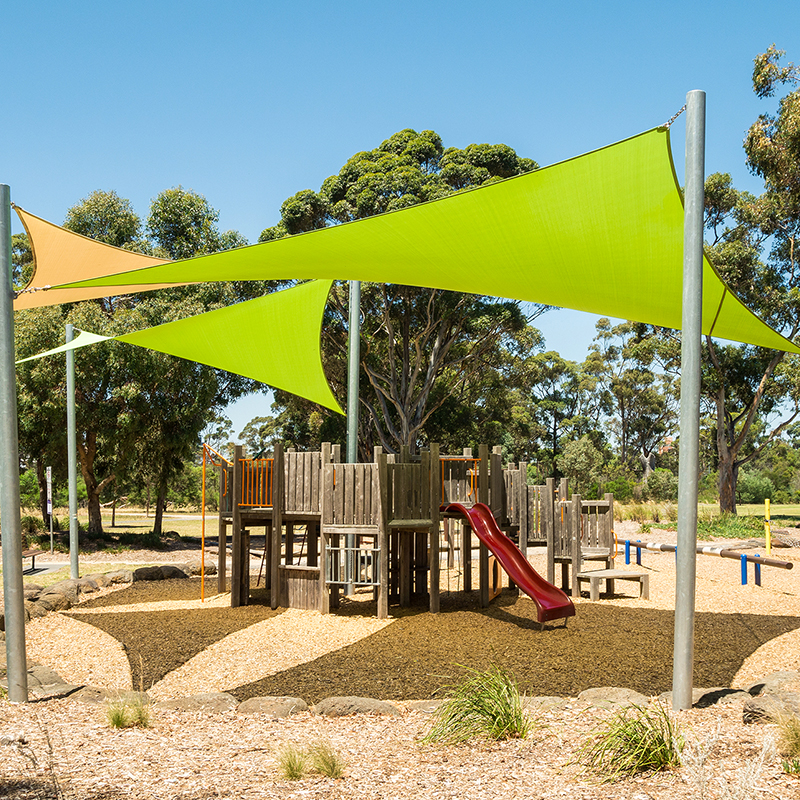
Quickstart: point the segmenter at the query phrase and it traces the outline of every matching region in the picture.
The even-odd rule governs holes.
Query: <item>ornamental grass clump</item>
[[[643,772],[655,772],[680,766],[680,755],[685,743],[676,723],[665,708],[658,703],[648,708],[633,706],[616,714],[606,721],[601,729],[595,733],[579,752],[578,759],[589,770],[597,774],[605,782],[611,782]]]
[[[464,742],[474,738],[485,738],[496,740],[527,737],[533,727],[533,722],[523,709],[522,700],[514,675],[499,667],[493,666],[484,671],[472,670],[464,681],[451,687],[454,695],[437,710],[434,725],[422,741],[426,743],[440,742],[449,744]]]
[[[310,760],[313,771],[330,778],[337,779],[343,777],[345,768],[345,763],[341,756],[334,750],[330,743],[324,741],[320,741],[311,745],[308,750],[308,756]]]
[[[291,745],[287,745],[281,751],[278,759],[280,772],[283,778],[290,780],[300,780],[305,776],[307,769],[307,761],[305,752]]]
[[[127,702],[123,701],[118,701],[110,703],[107,708],[107,718],[111,727],[116,728],[127,728],[134,727],[147,728],[151,725],[150,708],[142,699],[137,698]]]

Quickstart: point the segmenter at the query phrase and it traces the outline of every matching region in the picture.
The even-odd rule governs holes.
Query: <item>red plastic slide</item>
[[[489,507],[482,503],[477,503],[469,508],[455,502],[447,507],[446,512],[459,512],[466,517],[473,531],[495,556],[509,576],[536,604],[538,621],[542,623],[575,615],[575,608],[570,598],[561,590],[548,582],[535,571],[522,553],[512,540],[500,530]]]

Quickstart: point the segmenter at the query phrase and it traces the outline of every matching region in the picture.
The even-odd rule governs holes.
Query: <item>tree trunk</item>
[[[720,452],[719,469],[719,493],[720,513],[737,514],[736,503],[736,491],[738,478],[739,464],[732,456],[731,451],[726,449],[725,458]]]
[[[166,483],[159,488],[157,497],[153,529],[153,533],[158,536],[160,536],[162,532],[162,528],[163,514],[166,501],[167,489]]]
[[[84,442],[79,439],[77,444],[81,470],[86,485],[87,495],[88,514],[89,518],[88,529],[89,534],[103,534],[100,498],[101,492],[116,477],[113,473],[98,482],[94,470],[94,459],[96,452],[96,434],[88,431]]]
[[[640,451],[640,460],[643,466],[643,473],[642,482],[645,482],[655,469],[656,454],[652,451],[647,454],[643,446]]]

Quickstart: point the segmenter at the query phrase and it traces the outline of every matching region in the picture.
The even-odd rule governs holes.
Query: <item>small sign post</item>
[[[50,553],[53,554],[54,550],[53,527],[52,485],[52,467],[48,466],[46,469],[46,483],[47,505],[47,513],[49,518],[50,538]]]

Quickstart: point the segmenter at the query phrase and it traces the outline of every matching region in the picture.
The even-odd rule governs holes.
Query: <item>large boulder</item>
[[[73,605],[77,603],[80,592],[79,580],[68,579],[68,580],[61,581],[46,588],[42,594],[59,593],[65,596]]]
[[[133,582],[148,581],[156,581],[163,580],[164,575],[160,566],[138,567],[133,573]]]
[[[157,703],[156,707],[164,709],[211,713],[224,713],[236,710],[238,703],[237,699],[228,693],[220,692],[207,692]]]
[[[66,596],[60,593],[54,592],[48,592],[48,593],[41,595],[36,602],[39,605],[50,611],[56,611],[68,609],[73,605]]]
[[[128,584],[133,582],[133,571],[126,569],[121,569],[108,572],[104,575],[108,580],[110,584]]]
[[[104,588],[111,584],[111,580],[103,573],[94,573],[89,575],[85,576],[85,579],[93,581],[100,588]]]
[[[650,702],[649,698],[633,690],[617,687],[598,687],[585,690],[578,695],[578,699],[586,702],[596,707],[616,710],[633,706],[646,707]]]
[[[355,714],[366,714],[398,716],[402,713],[399,708],[390,702],[367,698],[349,696],[351,697],[330,697],[323,700],[313,706],[312,711],[316,714],[331,717],[337,717]]]
[[[796,716],[800,714],[800,695],[792,693],[776,691],[750,698],[743,706],[743,721],[748,724],[777,722],[783,716]]]
[[[98,583],[89,576],[78,579],[78,583],[79,591],[83,594],[90,594],[98,591],[100,587]]]
[[[68,699],[93,705],[100,705],[112,702],[126,702],[130,703],[139,702],[146,705],[150,704],[150,698],[145,692],[141,692],[130,690],[124,690],[106,689],[98,687],[86,686],[69,695]]]
[[[275,697],[265,696],[251,698],[242,702],[236,710],[238,714],[264,714],[273,719],[284,718],[297,713],[307,711],[308,707],[304,699],[292,697]]]
[[[187,579],[189,576],[180,566],[167,564],[168,565],[161,565],[160,569],[164,579]]]
[[[759,679],[747,687],[747,691],[752,695],[758,695],[764,693],[786,691],[800,693],[800,672],[796,671],[775,671]]]

